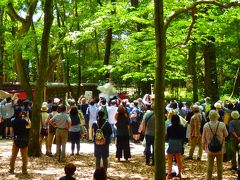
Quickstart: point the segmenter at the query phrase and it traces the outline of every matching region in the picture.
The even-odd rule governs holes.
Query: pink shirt
[[[225,153],[223,151],[224,147],[225,137],[229,136],[228,135],[228,132],[224,123],[223,122],[215,121],[210,121],[210,122],[205,124],[203,129],[203,133],[202,140],[203,147],[207,153],[214,155],[221,154]],[[208,150],[208,145],[212,138],[215,132],[218,139],[223,144],[222,149],[221,151],[215,153]],[[209,127],[209,123],[213,132],[213,134],[210,129]],[[218,130],[217,127],[218,123],[219,123]],[[216,131],[216,130],[217,128],[217,132]]]

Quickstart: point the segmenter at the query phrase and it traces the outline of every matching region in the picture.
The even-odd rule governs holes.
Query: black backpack
[[[222,148],[222,142],[221,144],[219,140],[218,140],[216,136],[216,131],[217,133],[218,127],[220,122],[218,122],[217,128],[214,134],[209,123],[208,124],[211,131],[213,135],[213,136],[211,140],[208,145],[208,147],[209,151],[214,152],[219,152]]]

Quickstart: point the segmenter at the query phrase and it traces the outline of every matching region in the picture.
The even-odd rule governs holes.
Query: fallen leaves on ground
[[[92,153],[83,152],[78,155],[71,156],[67,151],[67,162],[63,163],[59,163],[56,157],[49,157],[44,155],[40,158],[29,157],[28,169],[29,175],[21,175],[21,167],[22,165],[20,153],[17,158],[15,168],[15,174],[8,174],[9,166],[9,161],[11,153],[11,143],[5,143],[0,145],[0,180],[32,179],[37,180],[54,180],[58,179],[62,176],[64,176],[64,168],[65,164],[69,162],[74,163],[77,167],[74,177],[77,179],[85,180],[89,180],[93,179],[93,175],[95,168],[95,159]],[[143,153],[139,154],[139,147],[135,147],[137,154],[132,152],[132,157],[129,161],[121,160],[121,162],[118,162],[115,157],[115,155],[112,151],[109,158],[108,179],[113,180],[150,180],[154,179],[154,167],[145,165],[145,161]],[[192,180],[205,180],[207,172],[207,161],[188,160],[188,161],[183,160],[183,179]],[[230,161],[229,163],[224,163],[223,168],[224,169],[223,176],[223,180],[233,180],[237,179],[237,173],[233,171],[227,170],[231,165]],[[216,162],[215,162],[213,174],[213,179],[217,177],[216,168]],[[130,150],[134,152],[134,148]]]

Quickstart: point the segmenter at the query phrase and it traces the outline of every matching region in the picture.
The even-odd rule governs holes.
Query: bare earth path
[[[28,170],[29,174],[27,175],[21,175],[21,159],[19,154],[16,161],[15,174],[12,175],[8,173],[9,167],[9,160],[11,152],[12,141],[8,140],[0,140],[0,180],[32,179],[37,180],[55,180],[64,175],[64,172],[63,168],[66,163],[59,163],[55,157],[48,157],[44,155],[40,158],[29,158]],[[115,145],[111,144],[110,148],[110,152],[108,174],[108,178],[114,180],[128,180],[132,179],[141,180],[149,180],[153,179],[154,171],[153,166],[146,166],[143,154],[144,148],[142,145],[138,144],[130,143],[131,149],[132,158],[127,162],[123,160],[121,162],[117,162],[115,158]],[[79,156],[70,156],[70,143],[67,144],[67,162],[72,162],[77,166],[77,170],[74,176],[77,179],[87,180],[91,180],[95,165],[95,160],[93,154],[93,143],[81,143],[81,152]],[[206,176],[206,170],[207,165],[206,158],[206,154],[204,153],[202,161],[183,161],[183,167],[184,179],[195,180],[204,180]],[[230,163],[224,163],[224,174],[223,179],[229,180],[233,180],[237,179],[236,172],[229,171],[227,168],[230,167]],[[188,146],[186,146],[185,154],[188,154]],[[56,145],[53,145],[53,152],[55,152]],[[214,177],[216,177],[216,173],[214,173]],[[43,153],[45,148],[43,147]],[[216,172],[216,169],[213,170]]]

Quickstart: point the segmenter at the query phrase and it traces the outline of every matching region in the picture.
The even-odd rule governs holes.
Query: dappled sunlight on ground
[[[93,143],[85,142],[81,144],[81,151],[80,155],[70,156],[70,143],[68,143],[66,148],[67,154],[67,162],[65,163],[59,163],[55,157],[49,157],[44,155],[40,158],[29,158],[28,169],[29,175],[21,175],[21,158],[19,153],[16,162],[15,170],[16,174],[12,175],[8,173],[9,167],[9,160],[11,153],[12,141],[8,140],[5,140],[0,142],[0,180],[34,179],[35,180],[56,180],[60,178],[58,177],[64,176],[64,168],[65,164],[69,162],[73,163],[78,167],[74,176],[77,179],[88,180],[92,179],[95,168],[95,159],[93,155]],[[127,161],[125,161],[122,157],[121,162],[116,161],[115,154],[116,149],[115,144],[111,144],[110,148],[110,152],[108,174],[108,179],[115,180],[153,180],[154,170],[153,166],[146,166],[144,156],[143,154],[144,148],[141,144],[130,143],[132,158]],[[206,153],[203,153],[202,161],[192,160],[187,161],[183,161],[183,179],[194,180],[206,180],[207,164],[207,158]],[[233,180],[237,179],[236,172],[230,171],[226,168],[231,167],[231,163],[224,163],[224,173],[223,180]],[[188,155],[189,146],[186,145],[184,157]],[[194,159],[197,157],[197,152],[198,148],[195,148]],[[56,145],[53,145],[53,152],[56,152]],[[214,172],[213,177],[216,177],[216,168],[214,168]],[[45,153],[45,146],[42,147],[43,153]]]

